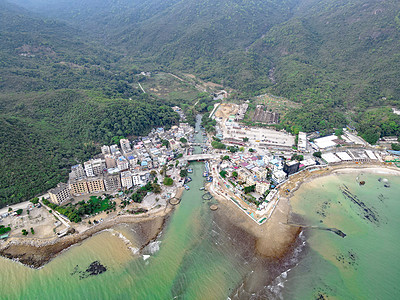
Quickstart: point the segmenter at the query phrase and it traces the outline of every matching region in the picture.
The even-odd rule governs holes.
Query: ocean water
[[[220,213],[211,211],[209,207],[216,200],[204,201],[200,189],[203,185],[203,163],[192,163],[194,171],[189,191],[185,191],[181,202],[172,214],[160,236],[139,254],[135,226],[122,224],[112,229],[98,234],[63,253],[39,270],[34,270],[0,257],[0,299],[222,299],[324,299],[400,299],[398,284],[400,280],[400,262],[397,257],[400,249],[399,226],[400,177],[357,173],[324,177],[303,185],[291,201],[295,214],[294,221],[325,228],[330,227],[342,230],[347,235],[344,239],[331,232],[317,229],[305,229],[292,250],[282,261],[273,262],[254,256],[254,244],[250,236],[235,228],[232,223],[218,217]],[[108,269],[98,276],[82,276],[84,270],[94,261],[98,261]],[[364,186],[359,186],[356,179],[367,181]],[[196,136],[197,141],[201,141],[201,135]]]
[[[63,253],[39,270],[34,270],[0,257],[0,279],[2,283],[0,290],[0,299],[171,299],[226,299],[241,283],[257,263],[247,249],[251,249],[251,243],[245,244],[215,220],[215,213],[208,208],[214,201],[203,201],[202,196],[205,192],[199,190],[203,185],[203,176],[204,164],[200,162],[192,163],[194,173],[190,175],[193,180],[189,185],[191,191],[185,191],[181,202],[172,214],[159,238],[150,244],[139,255],[136,243],[137,238],[134,226],[120,225],[113,229],[100,233]],[[96,276],[82,276],[84,270],[94,261],[98,261],[107,268],[106,272]],[[199,142],[203,137],[199,134],[196,138]]]
[[[331,232],[317,229],[306,229],[304,233],[307,237],[306,247],[297,265],[287,272],[286,278],[281,278],[280,284],[284,286],[276,298],[291,299],[400,299],[400,261],[399,257],[400,249],[400,176],[373,174],[362,171],[358,173],[334,175],[317,179],[303,185],[291,200],[293,211],[298,215],[296,219],[306,224],[322,227],[336,228],[342,230],[347,236],[343,238]],[[357,183],[361,180],[367,182],[362,186]]]

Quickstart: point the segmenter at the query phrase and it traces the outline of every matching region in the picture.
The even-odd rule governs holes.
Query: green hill
[[[63,176],[68,165],[93,153],[92,145],[108,141],[115,135],[139,134],[161,124],[171,125],[177,118],[164,104],[175,104],[190,101],[177,95],[166,101],[143,95],[137,88],[138,70],[190,73],[206,81],[211,81],[236,90],[238,99],[247,99],[262,93],[272,93],[303,104],[285,115],[279,127],[289,130],[319,131],[326,133],[345,124],[354,125],[362,136],[372,143],[384,135],[400,135],[400,117],[391,112],[390,106],[400,108],[400,2],[393,0],[380,1],[372,0],[159,0],[10,0],[16,5],[0,0],[0,117],[6,131],[1,136],[2,151],[1,173],[11,172],[15,183],[24,171],[22,164],[34,169],[43,161],[42,174],[49,172],[30,185],[31,190],[18,191],[22,183],[10,190],[9,181],[1,181],[1,201],[19,201],[51,186]],[[129,114],[109,117],[116,103],[124,106]],[[23,145],[33,139],[31,152],[25,152]],[[13,144],[18,151],[11,154],[6,152]],[[161,123],[150,116],[163,115]],[[56,141],[76,141],[68,146]],[[70,127],[69,118],[80,127]],[[134,124],[142,124],[140,128],[129,130]],[[121,122],[129,127],[110,126]],[[141,116],[132,113],[142,107]],[[62,113],[53,119],[57,107]],[[34,152],[35,162],[27,158]],[[59,151],[59,156],[53,156],[52,151]],[[70,140],[66,132],[73,132]],[[92,126],[100,126],[98,131]],[[41,187],[33,192],[35,186]]]

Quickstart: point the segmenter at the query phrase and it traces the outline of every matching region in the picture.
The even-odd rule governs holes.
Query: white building
[[[270,183],[265,181],[260,181],[262,182],[256,182],[256,189],[255,187],[256,192],[262,195],[269,189],[270,185]]]
[[[344,152],[337,152],[336,155],[337,156],[343,161],[352,161],[352,159],[348,153]]]
[[[131,152],[132,151],[129,140],[127,139],[121,139],[120,142],[122,152],[126,155],[126,154]]]
[[[125,170],[129,169],[129,163],[126,159],[125,157],[121,156],[117,158],[117,165],[118,169],[122,171]]]
[[[91,177],[101,175],[103,171],[106,167],[105,160],[99,159],[93,159],[95,160],[90,160],[84,163],[85,172],[87,177]]]
[[[341,158],[340,160],[335,154],[331,153],[323,153],[322,155],[322,159],[326,161],[328,163],[336,163],[341,162]]]
[[[278,184],[283,182],[284,180],[285,182],[286,177],[286,173],[282,170],[276,170],[278,171],[274,171],[272,175],[273,180],[278,183]]]
[[[302,151],[306,151],[307,149],[307,138],[306,133],[302,132],[299,132],[298,137],[298,150]]]
[[[110,148],[109,146],[105,145],[104,144],[101,148],[101,151],[103,155],[109,154],[111,153]]]
[[[111,154],[114,154],[119,151],[119,149],[117,145],[112,145],[111,144],[110,149]]]
[[[321,149],[325,149],[333,147],[334,147],[338,144],[333,140],[337,140],[339,138],[335,135],[331,135],[329,136],[328,136],[320,138],[314,140],[314,142],[320,150]]]
[[[132,173],[129,171],[125,171],[121,173],[121,184],[123,188],[129,189],[133,186]]]
[[[85,175],[85,171],[81,164],[79,164],[71,167],[71,172],[70,177],[75,178],[83,178]]]
[[[139,174],[136,174],[132,176],[133,185],[135,186],[140,185],[144,184],[143,183]]]

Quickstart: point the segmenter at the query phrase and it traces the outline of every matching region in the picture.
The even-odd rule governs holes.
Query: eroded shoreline
[[[68,249],[101,232],[121,224],[137,224],[140,230],[140,251],[158,236],[163,229],[166,221],[173,210],[172,205],[166,208],[155,212],[150,212],[145,215],[128,215],[118,216],[112,219],[105,221],[82,232],[73,234],[62,238],[55,238],[47,240],[35,239],[28,239],[12,238],[2,245],[0,249],[0,255],[4,257],[20,263],[31,268],[38,269],[42,267],[54,258]]]

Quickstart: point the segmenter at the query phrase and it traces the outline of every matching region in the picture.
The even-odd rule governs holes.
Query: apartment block
[[[64,183],[59,183],[56,188],[50,189],[48,192],[50,197],[50,201],[54,203],[55,204],[59,205],[68,200],[72,197],[71,196],[70,190],[68,185]]]
[[[80,179],[72,179],[70,178],[69,186],[72,194],[74,195],[85,194],[89,192],[86,180],[86,178]]]
[[[101,151],[103,155],[111,154],[111,151],[109,146],[105,145],[104,144],[101,148]]]
[[[71,167],[71,170],[70,177],[75,178],[81,178],[85,177],[85,173],[84,169],[81,164],[79,164]]]
[[[129,171],[125,171],[121,173],[121,184],[123,188],[130,189],[133,185],[132,177],[132,173]]]
[[[121,189],[121,182],[119,173],[114,175],[107,175],[103,178],[104,182],[105,190],[108,191],[113,191]]]
[[[126,153],[131,153],[132,151],[129,140],[127,139],[121,139],[120,142],[122,152],[126,155],[128,154]]]
[[[105,155],[105,161],[106,167],[107,169],[111,168],[115,168],[117,167],[116,158],[115,160],[114,156],[110,155]]]
[[[87,185],[89,193],[104,191],[105,191],[105,189],[104,182],[102,177],[93,177],[91,178],[87,178]]]

